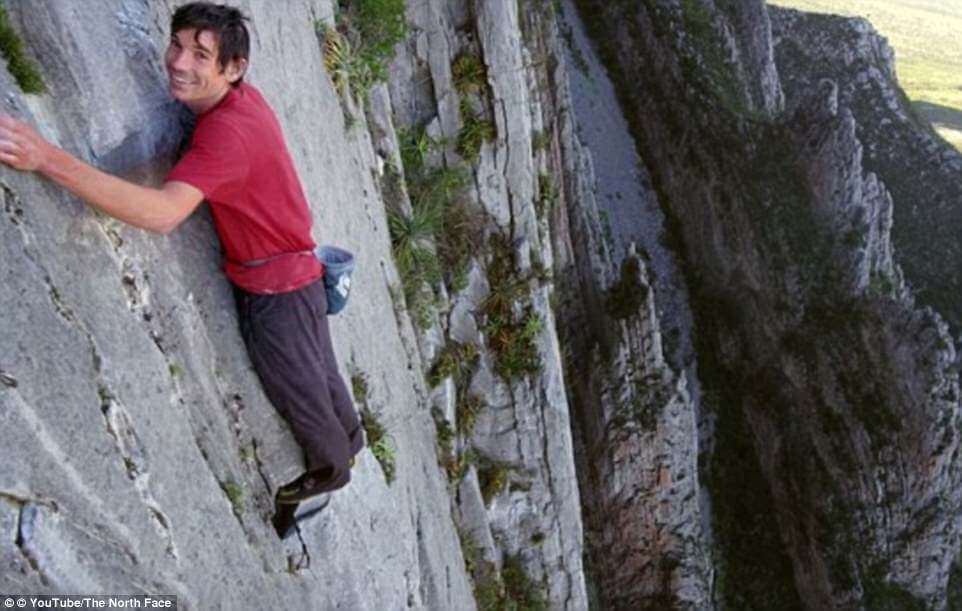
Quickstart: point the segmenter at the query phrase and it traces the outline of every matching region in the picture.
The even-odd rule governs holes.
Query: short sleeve
[[[188,150],[169,173],[166,180],[183,182],[191,185],[200,190],[208,201],[223,202],[232,199],[244,186],[247,179],[249,168],[248,153],[240,136],[234,128],[219,122],[207,121],[198,125],[194,133]]]

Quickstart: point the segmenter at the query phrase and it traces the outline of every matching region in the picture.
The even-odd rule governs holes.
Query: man
[[[307,470],[301,478],[277,491],[274,525],[282,537],[292,532],[294,513],[300,500],[345,486],[350,481],[350,467],[364,443],[360,422],[336,363],[326,319],[327,306],[322,278],[324,268],[314,255],[309,208],[276,117],[256,88],[242,82],[248,65],[249,37],[243,15],[235,8],[198,1],[178,8],[172,18],[170,43],[164,56],[171,94],[198,116],[189,148],[159,189],[141,186],[101,172],[42,139],[31,127],[10,117],[0,115],[0,161],[19,170],[36,172],[58,183],[102,212],[137,227],[167,235],[207,199],[225,252],[225,274],[232,281],[244,343],[269,399],[288,423],[305,453]]]

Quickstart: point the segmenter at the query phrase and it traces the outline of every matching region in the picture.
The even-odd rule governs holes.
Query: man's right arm
[[[159,189],[141,186],[103,172],[83,162],[45,140],[29,126],[8,116],[0,115],[0,161],[18,170],[38,172],[58,183],[97,209],[130,225],[163,234],[169,233],[193,212],[203,200],[203,193],[195,187],[184,182],[170,181]]]

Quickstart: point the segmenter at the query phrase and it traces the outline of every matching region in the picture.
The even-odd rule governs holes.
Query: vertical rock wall
[[[38,177],[0,169],[4,192],[4,320],[0,334],[4,430],[8,440],[0,492],[4,591],[173,592],[187,608],[230,607],[472,608],[486,586],[470,550],[478,544],[485,560],[517,581],[520,573],[552,608],[585,609],[580,508],[560,350],[554,328],[550,282],[530,280],[521,299],[540,322],[534,338],[538,372],[505,380],[488,345],[481,308],[489,291],[486,271],[503,252],[477,252],[466,290],[437,286],[437,306],[426,327],[411,322],[392,257],[387,208],[412,209],[404,188],[392,191],[392,176],[405,172],[400,155],[404,130],[422,126],[445,145],[432,152],[432,163],[467,168],[472,180],[465,196],[486,218],[480,231],[508,245],[514,275],[530,279],[554,260],[547,225],[536,213],[540,179],[559,144],[555,134],[548,149],[532,144],[554,102],[554,81],[564,74],[548,45],[555,23],[540,3],[421,2],[408,5],[409,42],[399,46],[390,82],[372,89],[366,108],[338,92],[325,71],[317,26],[334,23],[336,6],[327,0],[310,0],[277,7],[264,1],[237,2],[251,18],[252,64],[248,79],[264,92],[279,116],[315,215],[315,238],[352,249],[359,258],[351,304],[331,325],[343,375],[352,380],[358,406],[371,411],[385,427],[397,464],[391,485],[371,451],[363,452],[350,486],[336,493],[327,511],[303,524],[293,541],[279,542],[269,525],[273,490],[300,472],[300,452],[261,392],[239,340],[229,288],[220,271],[217,241],[206,210],[197,214],[169,237],[151,236],[99,215]],[[102,168],[153,186],[161,182],[190,123],[167,96],[160,57],[174,1],[101,0],[85,4],[16,5],[8,12],[52,90],[44,96],[24,96],[4,73],[8,109],[39,127],[52,141]],[[502,486],[481,492],[489,473],[464,459],[464,480],[447,479],[443,430],[431,408],[439,408],[448,426],[457,426],[457,393],[452,379],[432,389],[424,376],[450,341],[478,344],[482,355],[469,383],[484,405],[471,434],[457,437],[456,452],[480,454],[510,474]],[[454,143],[466,121],[451,70],[457,55],[470,52],[483,59],[486,93],[473,103],[495,128],[475,161],[461,158]],[[507,596],[503,580],[495,582],[494,597]],[[106,71],[107,57],[124,61]]]

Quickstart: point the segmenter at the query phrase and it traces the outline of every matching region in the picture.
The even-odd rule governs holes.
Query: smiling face
[[[196,114],[202,113],[216,105],[229,91],[232,83],[241,78],[246,67],[246,60],[231,60],[223,69],[218,62],[218,39],[210,30],[202,30],[198,36],[195,29],[187,28],[173,33],[165,57],[165,63],[169,78],[169,87],[172,96],[185,104]]]

